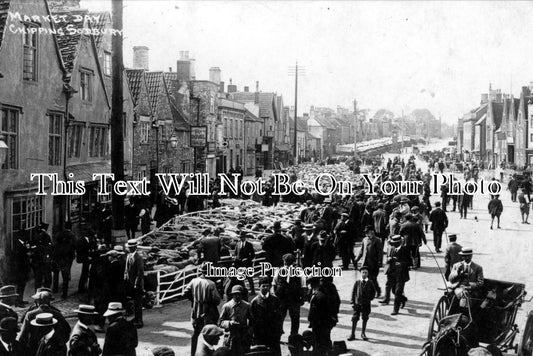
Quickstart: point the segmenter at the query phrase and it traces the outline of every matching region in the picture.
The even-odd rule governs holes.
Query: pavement
[[[421,247],[421,268],[410,272],[411,280],[406,284],[405,294],[409,299],[405,308],[401,310],[399,315],[391,316],[392,304],[384,307],[375,300],[372,304],[372,311],[366,333],[369,341],[362,341],[359,337],[360,329],[356,330],[357,341],[346,342],[350,332],[352,311],[349,300],[352,287],[357,275],[354,270],[346,271],[335,282],[342,300],[338,323],[332,332],[332,340],[336,341],[345,340],[351,355],[403,355],[407,356],[420,354],[422,345],[426,340],[433,306],[443,293],[444,282],[440,274],[444,264],[444,253],[434,254],[432,236],[428,233],[428,245]],[[504,207],[501,222],[501,229],[490,230],[490,217],[487,211],[489,196],[475,196],[473,200],[474,209],[469,211],[468,220],[459,219],[459,212],[448,212],[449,223],[448,234],[454,233],[458,234],[458,242],[464,246],[471,246],[474,250],[474,261],[483,267],[485,278],[497,279],[522,283],[533,289],[533,277],[529,263],[533,254],[533,225],[522,224],[518,204],[511,201],[509,192],[505,191],[501,196]],[[169,346],[179,355],[188,355],[190,348],[191,328],[190,317],[190,303],[186,301],[179,301],[144,311],[145,328],[139,329],[139,346],[136,353],[140,356],[151,355],[150,350],[157,346]],[[80,298],[75,293],[80,266],[75,264],[71,289],[71,295],[67,301],[55,301],[62,310],[71,312],[77,305]],[[532,303],[524,303],[516,318],[516,323],[521,330],[524,326],[526,313],[532,309]],[[300,333],[306,329],[307,323],[308,303],[302,307]],[[385,276],[380,274],[378,280],[383,289],[385,282]],[[285,331],[290,329],[290,320],[287,315],[284,326]],[[289,355],[287,347],[282,345],[282,355]],[[286,333],[282,338],[282,343],[287,341]],[[100,334],[100,342],[103,346],[103,334]],[[432,197],[432,202],[437,201],[438,197]],[[334,264],[341,264],[338,260]]]

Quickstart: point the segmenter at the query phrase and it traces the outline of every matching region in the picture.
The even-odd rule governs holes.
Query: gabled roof
[[[231,97],[235,100],[241,102],[255,102],[256,94],[258,94],[259,108],[259,117],[264,118],[266,117],[275,119],[276,120],[278,119],[276,109],[276,93],[265,93],[261,92],[257,93],[253,92],[234,92],[236,93],[231,93]]]
[[[133,101],[136,106],[141,92],[142,82],[144,79],[144,69],[126,69],[125,71]]]
[[[335,128],[330,122],[329,124],[329,120],[326,119],[318,116],[315,116],[313,119],[321,126],[326,128],[329,129],[335,129]]]
[[[163,74],[162,72],[146,72],[145,75],[146,82],[148,93],[149,100],[153,113],[156,114],[156,112],[159,96],[159,92],[162,84]]]
[[[61,35],[55,35],[64,65],[67,73],[71,74],[74,68],[75,60],[78,54],[79,49],[82,36],[77,30],[84,29],[84,21],[75,21],[76,17],[74,16],[83,16],[88,13],[86,10],[82,10],[66,12],[55,12],[52,10],[52,14],[57,15],[64,15],[65,20],[56,24],[58,31],[60,30],[65,34]],[[77,31],[67,30],[67,28],[75,30]]]
[[[176,72],[164,72],[163,75],[163,82],[165,90],[166,95],[169,103],[176,128],[181,130],[189,128],[189,124],[188,120],[186,116],[181,109],[181,105],[184,95],[180,93],[180,87],[178,73]]]
[[[10,8],[10,0],[0,0],[0,50],[1,48],[6,28],[8,16],[8,12]]]
[[[103,31],[108,25],[110,28],[112,23],[110,14],[107,12],[90,12],[91,18],[98,19],[90,22],[90,26],[94,29],[97,30],[96,35],[94,35],[95,44],[97,49],[100,50],[102,42],[103,36]]]
[[[307,132],[307,126],[305,121],[300,118],[298,118],[297,123],[297,131],[303,132]],[[290,130],[293,130],[294,128],[294,120],[293,118],[289,118]]]

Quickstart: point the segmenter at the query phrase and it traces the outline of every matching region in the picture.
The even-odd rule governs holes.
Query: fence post
[[[160,302],[160,278],[161,270],[158,270],[157,273],[157,278],[156,295],[156,301],[154,307],[160,308],[162,306]]]

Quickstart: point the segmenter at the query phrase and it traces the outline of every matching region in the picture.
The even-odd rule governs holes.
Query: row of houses
[[[458,120],[457,140],[458,150],[464,160],[472,160],[484,163],[488,167],[495,167],[502,164],[510,164],[519,168],[523,168],[533,164],[533,123],[532,112],[533,98],[532,94],[533,84],[521,88],[520,94],[516,97],[512,94],[503,94],[500,89],[493,89],[489,85],[489,93],[481,95],[480,105],[467,113]]]

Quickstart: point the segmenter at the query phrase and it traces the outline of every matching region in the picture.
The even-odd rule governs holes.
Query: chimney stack
[[[259,92],[259,81],[256,81],[256,92]]]
[[[148,57],[149,48],[146,46],[134,46],[133,49],[133,68],[136,69],[143,69],[147,71],[149,70],[149,55]]]
[[[481,94],[481,104],[483,104],[488,103],[488,94]]]
[[[225,85],[224,81],[220,81],[219,87],[219,91],[222,93],[226,92],[225,91]]]
[[[232,80],[230,77],[230,82],[227,88],[228,93],[233,93],[237,92],[237,86],[232,84]]]
[[[248,86],[244,86],[244,92],[249,92],[249,87]]]
[[[194,59],[189,58],[189,51],[179,51],[180,58],[177,62],[176,72],[178,73],[178,80],[185,81],[195,80],[194,65]]]
[[[220,85],[221,77],[221,71],[219,67],[211,67],[209,70],[209,81],[210,81],[218,85]]]

